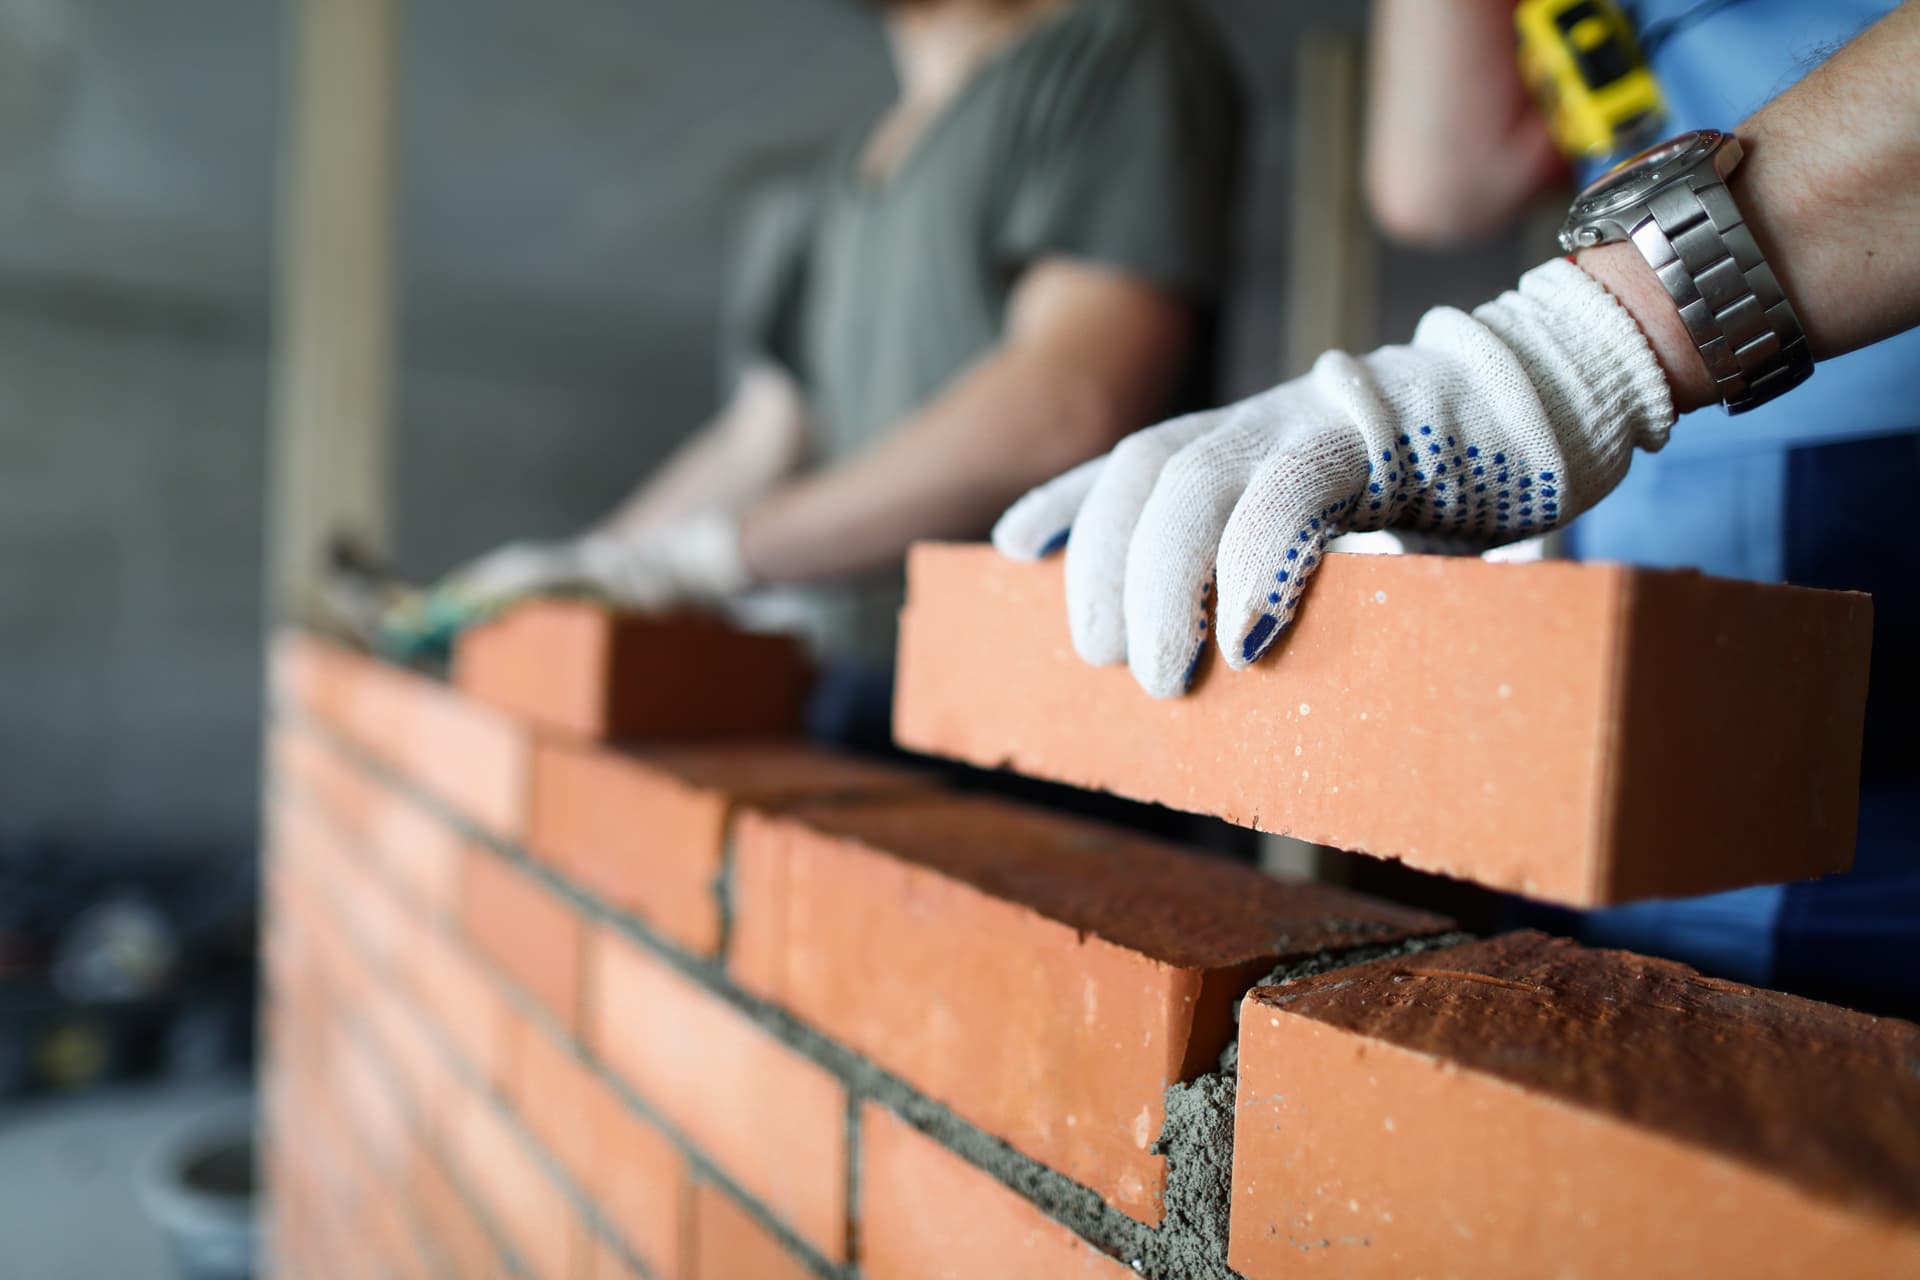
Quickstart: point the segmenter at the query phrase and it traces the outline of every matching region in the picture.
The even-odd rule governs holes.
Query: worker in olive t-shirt
[[[731,393],[723,409],[607,520],[569,542],[508,545],[453,578],[463,591],[495,599],[582,583],[641,609],[723,601],[767,586],[804,583],[815,637],[829,662],[881,670],[890,662],[904,551],[915,539],[980,537],[1012,497],[1174,409],[1210,360],[1204,349],[1221,285],[1238,139],[1236,89],[1229,63],[1197,16],[1178,0],[924,1],[881,5],[901,91],[891,108],[758,222],[740,266],[726,347]]]

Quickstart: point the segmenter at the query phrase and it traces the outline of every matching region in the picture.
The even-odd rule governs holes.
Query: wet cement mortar
[[[1160,1230],[1147,1233],[1138,1256],[1121,1255],[1142,1275],[1170,1280],[1234,1280],[1240,1275],[1227,1264],[1238,1059],[1238,1040],[1228,1046],[1217,1069],[1188,1083],[1172,1085],[1166,1093],[1166,1121],[1152,1152],[1168,1159],[1163,1222]],[[1402,957],[1471,940],[1469,935],[1456,933],[1386,945],[1324,952],[1278,967],[1254,986],[1282,986],[1329,971],[1383,959]]]

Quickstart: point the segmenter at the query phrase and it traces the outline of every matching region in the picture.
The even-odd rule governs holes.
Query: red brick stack
[[[296,633],[276,646],[268,878],[270,1168],[281,1273],[292,1276],[781,1277],[1257,1277],[1317,1268],[1342,1275],[1912,1274],[1920,1252],[1920,1031],[1699,977],[1677,966],[1530,937],[1467,942],[1443,920],[1328,887],[1284,883],[1127,833],[943,788],[924,775],[800,746],[789,738],[804,677],[792,648],[687,619],[642,623],[571,605],[538,605],[467,638],[449,686]],[[985,694],[964,710],[975,648],[930,642],[924,594],[910,611],[902,725],[966,726],[966,754],[1062,760],[1062,736]],[[1539,866],[1564,884],[1634,884],[1601,871],[1618,840],[1568,842]],[[1155,727],[1105,689],[1074,706],[1107,739]],[[1191,705],[1179,747],[1233,746],[1214,691]],[[1189,801],[1219,792],[1191,757],[1162,753],[1163,787]],[[1353,761],[1275,713],[1332,787]],[[1431,829],[1451,859],[1479,820],[1463,808]],[[1530,718],[1578,707],[1511,679]],[[1586,762],[1632,776],[1619,744],[1592,746]],[[1797,643],[1848,643],[1850,622],[1826,620]],[[1057,615],[1001,627],[1010,654]],[[1330,682],[1286,699],[1344,707]],[[1825,796],[1845,761],[1807,783]]]
[[[287,1274],[719,1277],[1122,1274],[1176,1246],[1165,1208],[1177,1158],[1159,1151],[1169,1087],[1216,1072],[1241,995],[1276,968],[1328,954],[1380,955],[1441,933],[1447,922],[1330,888],[1285,884],[1125,832],[940,788],[923,775],[766,737],[663,742],[617,686],[583,700],[566,646],[598,629],[618,643],[670,645],[671,637],[627,635],[682,625],[585,616],[559,605],[534,607],[470,638],[450,687],[299,633],[276,647],[269,868],[270,1133],[281,1256]],[[684,689],[728,676],[690,646],[674,675]],[[761,735],[792,723],[786,719],[729,726]],[[769,642],[748,660],[793,661]]]

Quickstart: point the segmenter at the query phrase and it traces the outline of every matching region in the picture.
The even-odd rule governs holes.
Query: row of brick
[[[1166,1084],[1200,1071],[1229,1041],[1239,992],[1278,962],[1436,931],[1445,923],[1322,888],[1282,885],[1098,827],[932,791],[922,779],[776,745],[629,752],[527,736],[524,812],[602,807],[565,852],[529,823],[530,857],[471,837],[412,787],[472,820],[443,787],[371,746],[333,704],[292,704],[410,780],[391,786],[318,734],[287,732],[276,746],[276,775],[316,801],[343,836],[325,859],[352,946],[402,977],[414,1003],[365,1002],[398,1079],[442,1040],[500,1094],[606,1220],[637,1224],[688,1197],[651,1190],[644,1151],[614,1158],[628,1191],[593,1179],[592,1137],[637,1125],[686,1179],[685,1148],[753,1203],[817,1260],[878,1275],[1104,1275],[1115,1265],[1006,1187],[885,1113],[752,1011],[756,1000],[786,1012],[1144,1222],[1159,1222],[1164,1165],[1154,1153]],[[1901,1274],[1919,1237],[1920,1140],[1920,1032],[1834,1008],[1705,980],[1680,967],[1521,937],[1339,971],[1245,997],[1232,1218],[1234,1265],[1256,1280],[1315,1266],[1345,1274],[1700,1274],[1737,1259],[1758,1274],[1793,1274],[1822,1256],[1860,1274]],[[860,1237],[849,1243],[847,1116],[860,1112]],[[367,666],[384,697],[449,697],[429,681]],[[649,893],[660,866],[683,868],[677,897]],[[570,795],[554,796],[547,758],[567,760]],[[368,1092],[349,1072],[323,1086],[343,1099]],[[686,1233],[684,1208],[668,1210],[650,1234]],[[326,847],[295,822],[282,845]],[[945,1196],[994,1229],[970,1231]],[[756,1240],[782,1259],[791,1255],[764,1229]]]
[[[1230,1041],[1237,998],[1275,965],[1323,951],[1439,933],[1449,922],[1322,886],[1289,884],[1107,827],[984,798],[941,794],[915,774],[779,744],[621,751],[597,745],[538,742],[530,750],[528,849],[535,863],[695,955],[716,959],[742,991],[786,1011],[1034,1159],[1096,1190],[1114,1207],[1149,1225],[1160,1221],[1166,1162],[1149,1150],[1162,1125],[1165,1088],[1210,1068]],[[480,861],[462,910],[474,944],[568,1029],[604,1040],[610,1058],[641,1071],[660,1040],[635,1027],[628,1009],[668,999],[687,984],[613,929],[591,931],[544,879],[515,864]],[[444,689],[413,676],[423,697],[442,698]],[[699,1026],[699,998],[675,1013]],[[378,809],[379,803],[346,795],[347,809]]]
[[[321,814],[322,802],[283,798],[274,808],[270,885],[274,1151],[301,1159],[277,1161],[282,1221],[312,1211],[344,1221],[333,1244],[295,1248],[308,1262],[353,1262],[335,1273],[490,1275],[501,1267],[484,1222],[494,1224],[523,1268],[535,1277],[627,1276],[626,1263],[579,1211],[583,1202],[654,1277],[803,1277],[812,1273],[726,1191],[693,1177],[679,1144],[627,1103],[616,1077],[829,1262],[848,1261],[847,1094],[842,1084],[664,962],[602,925],[595,938],[611,1015],[589,1029],[585,1056],[508,973],[493,971],[468,912],[474,885],[508,865],[499,853],[476,845],[463,851],[453,914],[439,918],[380,866],[384,859]],[[861,1269],[874,1277],[1118,1275],[1126,1271],[975,1168],[868,1100],[861,1107]],[[419,958],[452,949],[473,990],[444,1004],[441,981],[419,978]],[[275,752],[288,790],[305,793],[318,756],[284,733]],[[495,1035],[476,1045],[463,1026],[479,992],[496,1015]],[[481,1213],[467,1212],[436,1152],[475,1194]],[[366,1216],[418,1216],[412,1233]],[[954,1238],[945,1252],[922,1248],[929,1232]],[[982,1237],[965,1222],[1005,1227]],[[935,1230],[956,1209],[967,1216]]]
[[[1872,613],[1869,597],[1598,564],[1499,565],[1448,557],[1328,556],[1316,577],[1311,605],[1260,664],[1239,673],[1206,663],[1187,698],[1159,701],[1144,696],[1122,667],[1090,668],[1073,654],[1058,564],[1014,565],[985,547],[919,545],[909,559],[909,602],[902,616],[895,738],[909,748],[1202,813],[1577,907],[1815,877],[1848,867],[1852,855]]]

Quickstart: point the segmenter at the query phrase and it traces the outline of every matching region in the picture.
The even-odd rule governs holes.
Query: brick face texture
[[[461,906],[461,924],[474,949],[564,1026],[572,1030],[579,1025],[586,938],[583,922],[572,906],[524,872],[479,850],[468,854]]]
[[[784,1248],[776,1238],[724,1192],[704,1182],[696,1188],[694,1207],[694,1239],[691,1275],[700,1280],[731,1280],[750,1276],[758,1280],[812,1280],[813,1272]]]
[[[785,808],[824,800],[924,790],[929,784],[917,774],[834,755],[796,743],[766,742],[724,747],[686,747],[625,752],[565,744],[544,744],[535,755],[530,845],[535,855],[618,909],[631,912],[688,950],[714,955],[721,944],[722,919],[719,891],[731,819],[742,807]]]
[[[593,739],[752,737],[794,733],[811,677],[801,646],[788,637],[744,634],[707,615],[688,614],[662,619],[615,613],[583,602],[549,601],[527,604],[460,637],[455,656],[454,682],[471,697],[560,734]],[[725,680],[661,679],[661,672],[726,672]]]
[[[1920,1028],[1706,978],[1679,965],[1522,934],[1257,991],[1245,1000],[1238,1116],[1232,1260],[1255,1280],[1317,1268],[1335,1275],[1473,1274],[1540,1275],[1571,1267],[1591,1276],[1912,1275],[1920,1260]]]
[[[276,645],[271,666],[276,699],[296,706],[480,826],[507,837],[520,835],[525,818],[529,739],[525,729],[488,708],[462,698],[430,680],[297,633],[289,633]]]
[[[744,1188],[760,1197],[824,1256],[837,1262],[846,1258],[846,1093],[829,1074],[628,940],[604,929],[594,940],[595,984],[588,1041],[607,1064]]]
[[[1285,956],[1439,930],[1444,922],[1317,887],[1289,886],[1113,829],[981,798],[929,798],[812,809],[789,817],[754,816],[742,826],[737,853],[737,979],[1031,1156],[1095,1188],[1116,1208],[1149,1223],[1158,1221],[1164,1163],[1146,1149],[1160,1132],[1165,1087],[1209,1068],[1231,1037],[1231,1007],[1239,992]]]
[[[777,740],[610,745],[586,740],[618,720],[614,666],[590,667],[591,646],[635,625],[567,609],[504,633],[519,661],[550,647],[562,671],[484,706],[442,684],[300,635],[278,642],[266,867],[269,1172],[280,1270],[290,1276],[919,1280],[934,1277],[1209,1280],[1298,1274],[1472,1276],[1902,1275],[1920,1273],[1920,1029],[1705,979],[1674,965],[1519,936],[1463,944],[1443,920],[1324,886],[1285,884],[1124,831],[943,789],[929,777]],[[687,659],[686,690],[717,686],[725,672]]]
[[[861,1208],[863,1270],[871,1280],[965,1280],[970,1277],[995,1277],[999,1280],[1124,1280],[1134,1274],[1129,1266],[1099,1252],[997,1180],[913,1129],[882,1107],[869,1103],[862,1113],[863,1200]]]
[[[1328,556],[1299,623],[1260,664],[1238,673],[1208,659],[1188,698],[1156,701],[1143,695],[1123,667],[1089,668],[1072,653],[1058,564],[1014,565],[985,547],[916,547],[902,629],[895,735],[907,747],[1206,813],[1533,896],[1581,906],[1815,877],[1851,862],[1871,615],[1868,597],[1600,565],[1495,565],[1452,557]]]

